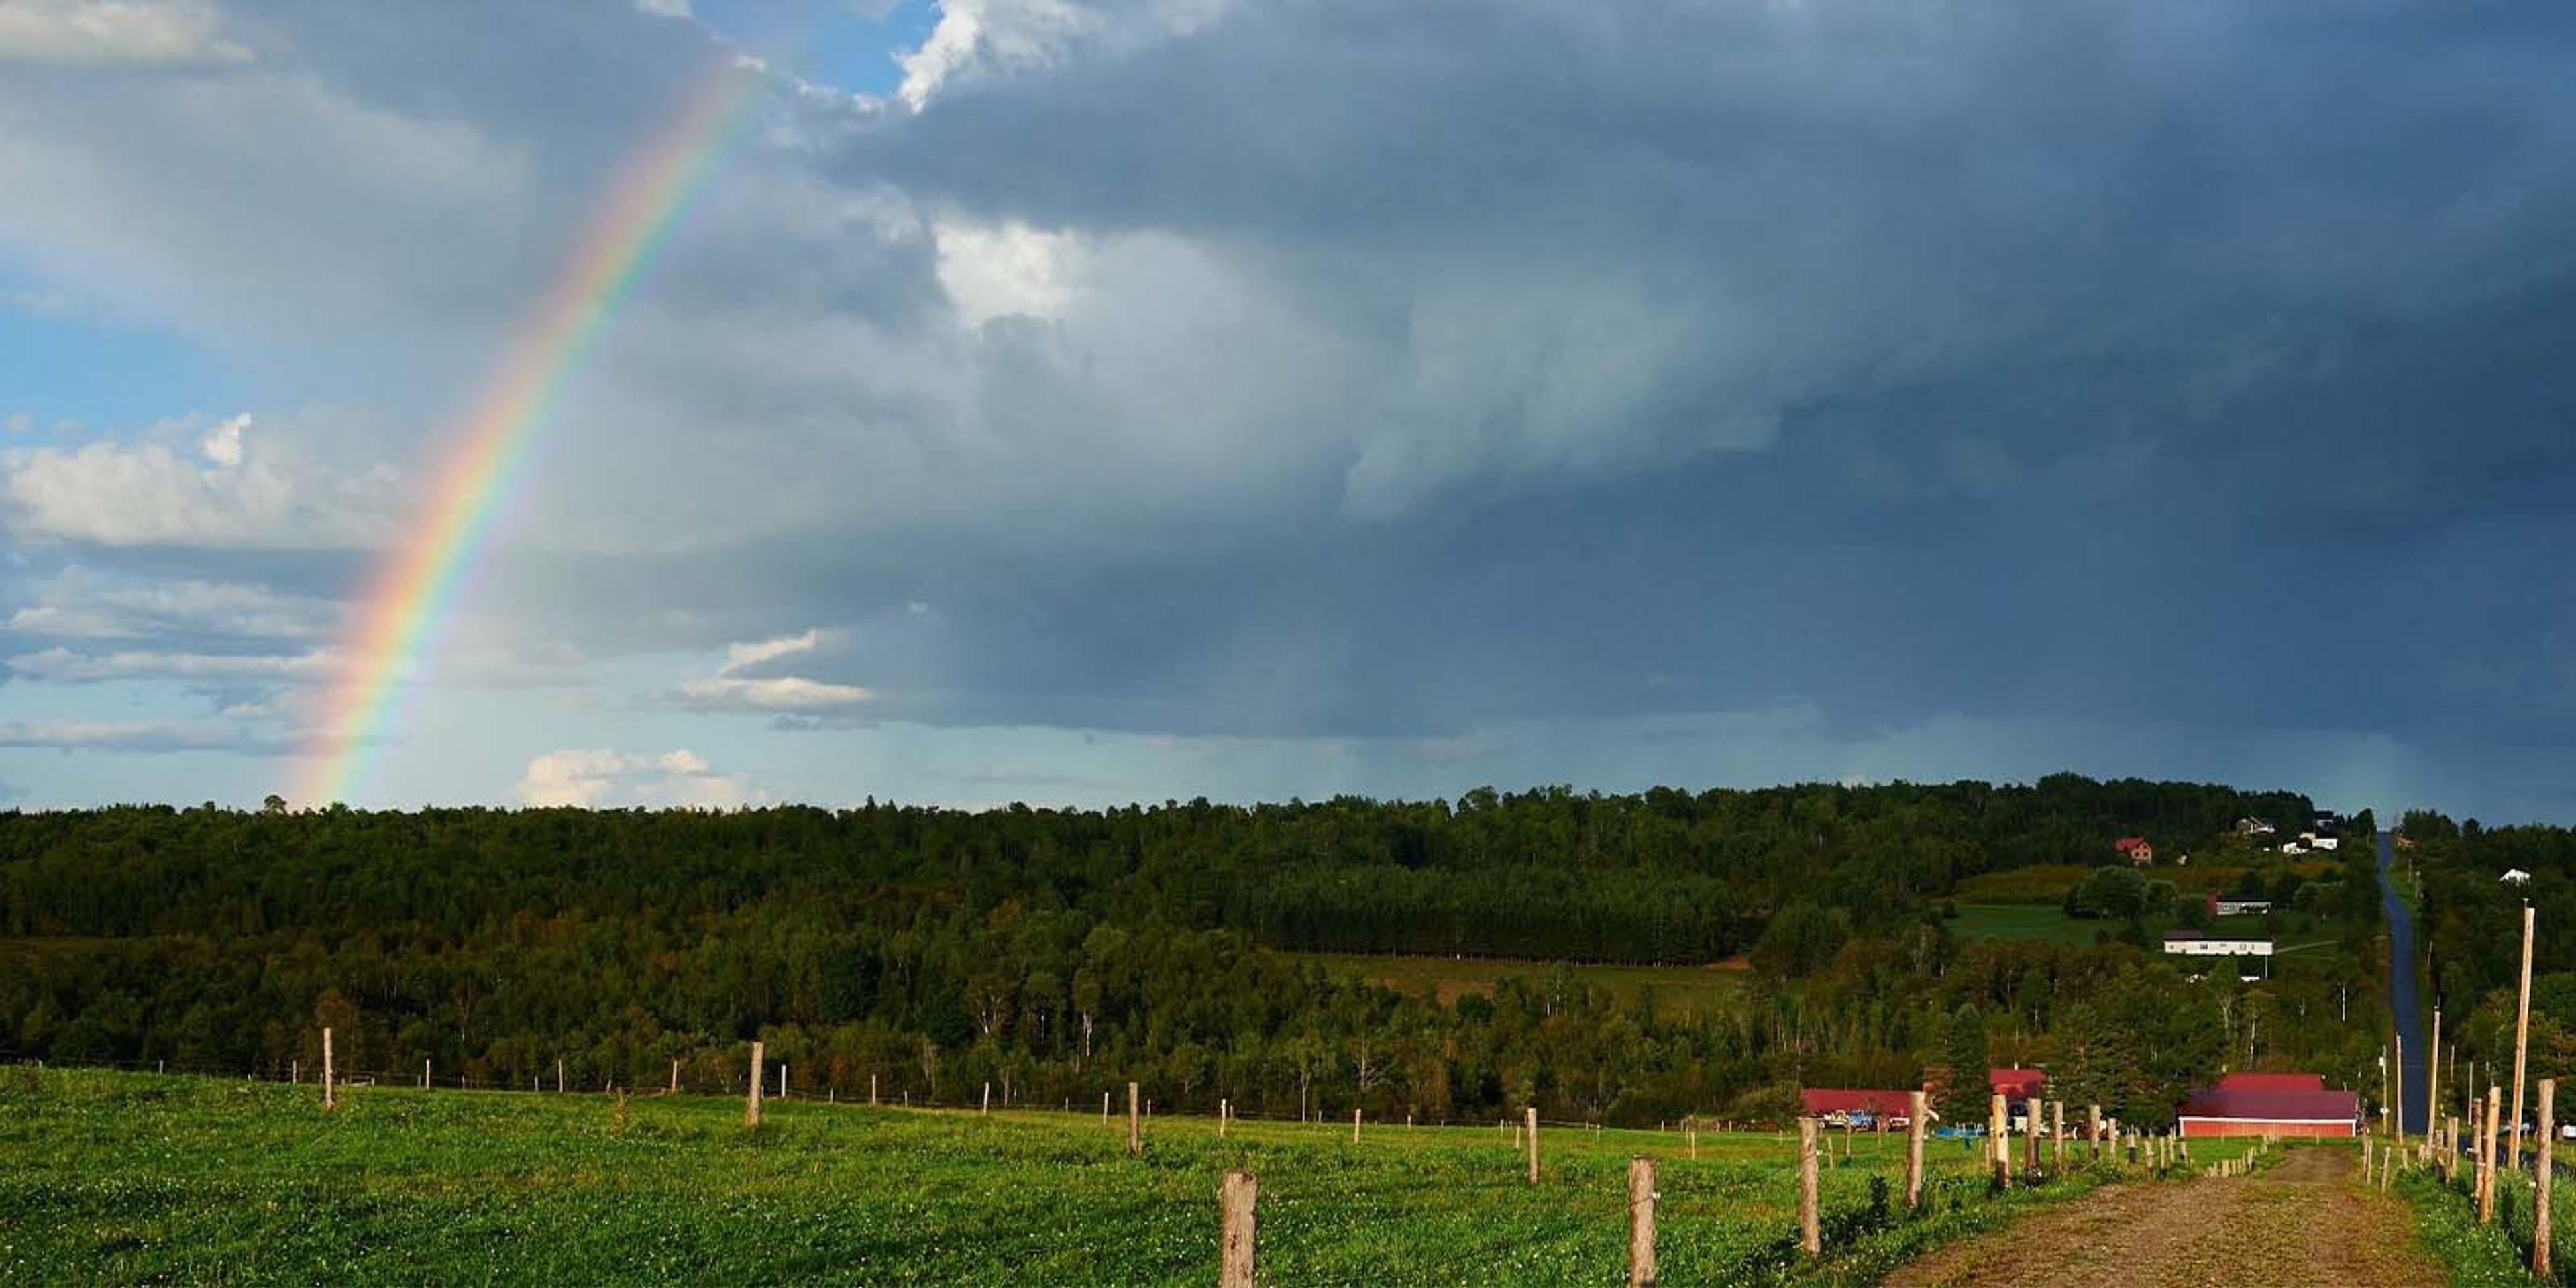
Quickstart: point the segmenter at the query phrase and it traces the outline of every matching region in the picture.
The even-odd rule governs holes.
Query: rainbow
[[[762,77],[731,60],[718,65],[684,98],[672,119],[631,155],[560,272],[465,414],[442,437],[451,444],[435,470],[418,523],[375,569],[340,651],[345,662],[303,758],[299,803],[316,806],[343,799],[363,779],[368,758],[450,607],[540,434],[568,374],[747,121]]]

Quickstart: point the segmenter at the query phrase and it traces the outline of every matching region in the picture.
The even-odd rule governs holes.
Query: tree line
[[[2303,818],[2307,800],[2290,794],[2056,776],[2025,787],[1973,783],[1628,794],[1471,792],[1455,802],[1177,803],[1100,811],[775,808],[721,813],[563,810],[263,811],[142,807],[0,816],[0,1049],[64,1060],[141,1060],[274,1073],[313,1056],[313,1031],[330,1023],[348,1065],[406,1074],[425,1058],[449,1075],[513,1086],[565,1066],[577,1082],[658,1086],[676,1059],[700,1088],[738,1086],[741,1042],[760,1035],[808,1088],[961,1102],[989,1082],[1012,1103],[1086,1102],[1132,1078],[1173,1107],[1205,1107],[1224,1095],[1253,1112],[1481,1117],[1530,1102],[1552,1115],[1626,1122],[1777,1109],[1797,1084],[1910,1085],[1973,1039],[2016,1060],[2050,1060],[2140,1121],[2223,1060],[2334,1052],[2336,1032],[2305,1013],[2328,1000],[2190,981],[2137,946],[1963,943],[1951,938],[1936,902],[1964,877],[2019,865],[2082,861],[2132,831],[2197,844],[2250,813]],[[1543,967],[1452,1003],[1367,985],[1303,955],[1316,950],[1496,955],[1574,961],[1710,962],[1748,950],[1753,967],[1736,1001],[1690,1009],[1588,986],[1567,966]]]

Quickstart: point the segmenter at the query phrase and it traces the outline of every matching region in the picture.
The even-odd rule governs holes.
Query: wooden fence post
[[[756,1040],[751,1044],[750,1067],[745,1114],[745,1128],[757,1128],[761,1122],[763,1069],[765,1049],[761,1041]]]
[[[1905,1197],[1908,1211],[1918,1212],[1922,1209],[1924,1150],[1928,1113],[1928,1095],[1920,1090],[1909,1092],[1909,1117],[1905,1174]]]
[[[2007,1099],[2003,1093],[1993,1093],[1990,1102],[1990,1150],[1994,1186],[1999,1190],[2008,1187],[2011,1162]]]
[[[2051,1170],[2062,1171],[2064,1167],[2065,1155],[2063,1144],[2065,1125],[2063,1100],[2057,1100],[2050,1103],[2051,1121]]]
[[[566,1069],[565,1060],[559,1056],[558,1063],[558,1085],[557,1089],[559,1094],[563,1093],[566,1089]]]
[[[2096,1162],[2100,1161],[2102,1153],[2101,1124],[2101,1110],[2099,1104],[2090,1104],[2088,1108],[2088,1139],[2091,1160]]]
[[[1221,1262],[1220,1288],[1255,1288],[1255,1217],[1257,1180],[1250,1170],[1234,1169],[1224,1173],[1220,1191],[1222,1215]]]
[[[1632,1157],[1629,1164],[1628,1179],[1629,1239],[1629,1288],[1655,1288],[1657,1281],[1655,1203],[1655,1164],[1649,1157]]]
[[[1817,1152],[1819,1122],[1815,1117],[1799,1118],[1799,1183],[1800,1249],[1806,1256],[1815,1257],[1821,1254],[1818,1163]]]
[[[2512,1094],[2512,1116],[2508,1121],[2511,1133],[2510,1166],[2518,1171],[2522,1166],[2524,1089],[2528,1037],[2533,949],[2536,910],[2526,902],[2523,912],[2523,929]]]
[[[1526,1121],[1524,1134],[1526,1147],[1527,1177],[1529,1183],[1533,1185],[1539,1183],[1540,1157],[1538,1137],[1538,1115],[1535,1106],[1529,1106],[1525,1108]]]
[[[2432,1137],[2437,1126],[2440,1107],[2439,1093],[2442,1049],[2441,1040],[2442,1013],[2438,1003],[2434,1009],[2430,1051],[2428,1057],[2428,1087],[2426,1099],[2428,1118],[2424,1151],[2429,1156],[2433,1149]]]
[[[981,1106],[979,1113],[988,1115],[990,1111],[991,1099],[991,1083],[987,1080],[983,1085]]]
[[[325,1109],[336,1106],[335,1087],[335,1072],[333,1046],[333,1030],[327,1026],[322,1029],[322,1102]]]
[[[1362,1111],[1359,1107],[1353,1109],[1351,1143],[1355,1145],[1360,1144]]]
[[[2479,1198],[2479,1221],[2481,1225],[2492,1224],[2496,1185],[2496,1147],[2499,1135],[2499,1118],[2502,1104],[2501,1089],[2490,1082],[2480,1145],[2481,1182]]]
[[[1127,1084],[1128,1102],[1128,1136],[1127,1149],[1130,1154],[1140,1154],[1142,1149],[1139,1084],[1132,1081]]]
[[[2041,1169],[2041,1130],[2043,1123],[2041,1099],[2033,1095],[2025,1101],[2028,1170],[2035,1173]]]
[[[1220,1098],[1219,1137],[1223,1139],[1227,1138],[1230,1114],[1230,1100]]]
[[[424,1090],[432,1088],[432,1067],[430,1058],[424,1058],[423,1065],[422,1081],[421,1085]]]
[[[870,1107],[877,1107],[879,1103],[879,1076],[872,1072],[869,1078],[869,1098],[868,1103]]]
[[[669,1076],[669,1084],[667,1094],[676,1095],[679,1089],[680,1061],[676,1056],[671,1061]]]
[[[2554,1079],[2543,1079],[2537,1082],[2535,1188],[2535,1214],[2533,1230],[2533,1275],[2545,1281],[2551,1279],[2551,1199],[2554,1139],[2556,1132],[2554,1120]]]

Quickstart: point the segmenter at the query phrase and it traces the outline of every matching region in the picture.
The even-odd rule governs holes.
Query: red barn
[[[2194,1090],[2179,1107],[2179,1130],[2185,1138],[2265,1135],[2351,1137],[2359,1135],[2361,1112],[2358,1092],[2326,1090],[2322,1075],[2302,1073],[2238,1073],[2223,1076],[2216,1087]]]

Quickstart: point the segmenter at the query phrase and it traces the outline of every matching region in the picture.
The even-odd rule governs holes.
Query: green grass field
[[[1933,1141],[1934,1212],[1912,1219],[1873,1213],[1872,1189],[1896,1183],[1903,1139],[1858,1137],[1854,1159],[1824,1172],[1829,1259],[1820,1273],[1793,1274],[1794,1142],[1774,1135],[1702,1135],[1697,1161],[1680,1134],[1544,1128],[1543,1183],[1531,1187],[1505,1131],[1371,1126],[1354,1146],[1346,1124],[1241,1123],[1222,1141],[1210,1120],[1155,1120],[1140,1159],[1095,1114],[941,1112],[773,1102],[758,1134],[743,1131],[739,1101],[693,1097],[633,1099],[621,1125],[607,1096],[357,1088],[326,1114],[311,1087],[20,1067],[0,1072],[0,1283],[386,1284],[807,1283],[900,1284],[1207,1284],[1215,1280],[1218,1176],[1240,1165],[1260,1177],[1258,1246],[1264,1281],[1292,1284],[1552,1284],[1619,1281],[1625,1264],[1624,1171],[1632,1153],[1658,1157],[1663,1283],[1864,1282],[1922,1245],[2002,1221],[2017,1206],[2080,1194],[2096,1177],[2083,1173],[1989,1198],[1975,1159],[1957,1142]]]
[[[2118,930],[2123,923],[2069,917],[2057,906],[2014,904],[1960,904],[1957,918],[1947,922],[1952,936],[1962,939],[2045,941],[2082,945],[2094,944],[2097,935],[2107,930]]]
[[[1324,963],[1327,969],[1412,995],[1430,988],[1445,1005],[1468,993],[1492,994],[1501,979],[1517,976],[1542,984],[1556,967],[1556,963],[1496,958],[1456,958],[1434,955],[1389,955],[1310,953],[1298,955]],[[1632,1001],[1647,988],[1653,988],[1661,1012],[1683,1016],[1694,1009],[1722,1007],[1740,996],[1745,972],[1740,962],[1719,965],[1695,966],[1658,966],[1570,963],[1565,966],[1578,981],[1609,990],[1624,1001]]]

